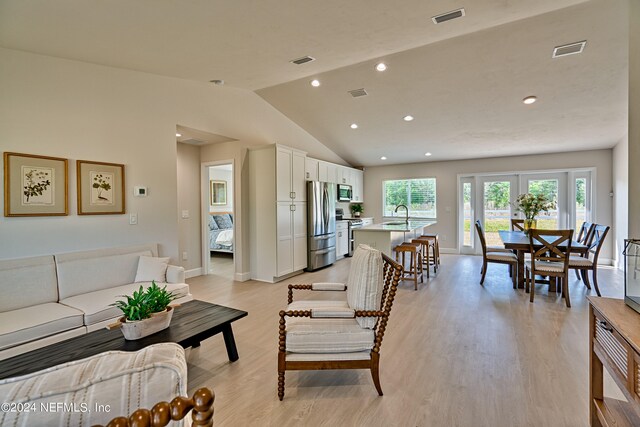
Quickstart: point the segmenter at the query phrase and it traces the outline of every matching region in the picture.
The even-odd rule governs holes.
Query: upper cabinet
[[[352,188],[352,202],[363,202],[363,191],[364,171],[356,169],[352,169],[351,172],[352,184],[351,182]]]
[[[306,201],[305,176],[305,166],[306,153],[278,145],[276,159],[276,189],[277,201]]]
[[[306,157],[305,160],[305,180],[310,181],[320,181],[319,176],[319,165],[320,161],[312,158]]]
[[[319,161],[318,177],[318,181],[334,183],[338,183],[337,176],[337,171],[338,165],[329,162]]]

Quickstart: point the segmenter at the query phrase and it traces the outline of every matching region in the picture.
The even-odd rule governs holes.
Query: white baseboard
[[[198,268],[187,270],[185,272],[185,278],[190,278],[203,275],[201,266],[200,268]]]
[[[235,273],[234,276],[234,280],[242,282],[250,280],[251,276],[251,273],[249,272],[244,272],[242,273]]]
[[[458,250],[455,248],[446,248],[440,247],[440,253],[445,254],[459,254]]]

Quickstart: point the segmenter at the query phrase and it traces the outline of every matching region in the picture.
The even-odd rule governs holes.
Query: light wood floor
[[[381,382],[385,396],[377,395],[368,371],[287,372],[284,402],[278,401],[276,384],[278,311],[286,306],[286,284],[316,281],[346,281],[350,261],[346,259],[327,269],[302,275],[278,284],[268,284],[252,281],[241,283],[215,276],[202,276],[187,280],[196,298],[248,311],[249,316],[233,324],[240,360],[229,363],[221,335],[211,338],[189,354],[189,392],[206,385],[216,392],[214,426],[588,426],[588,305],[585,298],[590,292],[572,275],[570,286],[573,308],[566,308],[564,301],[540,285],[532,305],[523,290],[513,291],[506,266],[490,265],[484,287],[479,285],[481,257],[443,255],[440,273],[414,291],[412,282],[402,284],[394,304],[381,352]],[[599,271],[602,296],[623,297],[623,274],[617,270],[606,268]]]

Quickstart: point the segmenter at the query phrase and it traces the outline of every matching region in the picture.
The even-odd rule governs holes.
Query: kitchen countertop
[[[421,220],[413,220],[409,219],[408,223],[402,220],[398,221],[392,221],[378,224],[374,224],[357,229],[353,230],[356,232],[361,231],[369,231],[392,232],[409,232],[428,226],[433,225],[437,223],[437,221]]]
[[[373,217],[361,217],[357,218],[353,217],[349,217],[343,216],[344,217],[340,220],[335,220],[337,221],[341,221],[354,220],[359,219],[364,220],[368,219],[373,220]]]

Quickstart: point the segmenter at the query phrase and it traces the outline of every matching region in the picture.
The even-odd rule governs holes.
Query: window
[[[408,207],[410,217],[427,218],[436,218],[436,178],[423,178],[421,179],[389,180],[383,182],[384,206],[383,216],[387,217],[395,215],[394,211],[398,205],[402,204]]]

